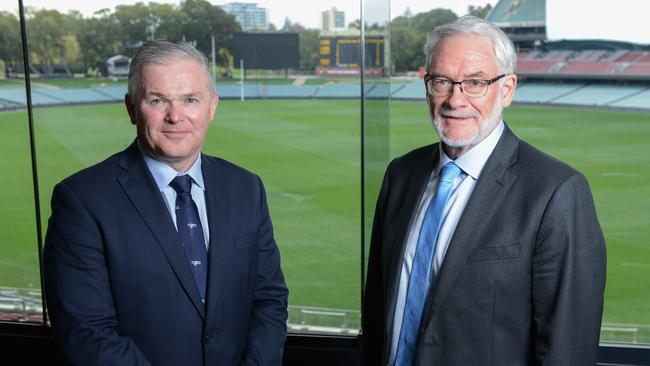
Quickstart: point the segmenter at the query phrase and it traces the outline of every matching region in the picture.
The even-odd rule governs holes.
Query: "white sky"
[[[547,28],[549,39],[608,39],[623,40],[650,44],[650,29],[647,25],[647,15],[650,5],[646,0],[617,0],[613,2],[601,2],[590,0],[547,0]],[[319,28],[320,12],[332,7],[345,11],[347,24],[359,18],[360,11],[359,2],[355,0],[325,0],[321,1],[299,0],[238,0],[242,2],[255,2],[269,10],[270,21],[279,28],[283,26],[285,17],[310,28]],[[391,0],[391,18],[402,15],[408,5],[413,14],[439,7],[451,9],[458,15],[464,15],[469,5],[484,5],[488,3],[495,4],[499,0]],[[133,4],[139,0],[56,0],[24,0],[24,5],[57,10],[64,12],[72,9],[77,10],[86,16],[91,16],[93,12],[102,8],[114,9],[116,4]],[[365,2],[367,22],[371,23],[384,20],[387,13],[385,6],[386,0],[362,0]],[[17,11],[17,0],[0,0],[0,10]],[[207,0],[216,5],[225,4],[234,0]],[[160,3],[178,3],[180,0],[156,0]]]

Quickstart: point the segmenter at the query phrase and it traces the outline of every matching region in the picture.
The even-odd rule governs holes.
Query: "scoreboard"
[[[358,69],[361,62],[361,41],[360,36],[320,36],[320,52],[319,69]],[[384,67],[384,36],[365,36],[365,52],[366,68],[375,69],[380,69]]]

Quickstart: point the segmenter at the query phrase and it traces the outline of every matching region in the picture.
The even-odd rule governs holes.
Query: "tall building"
[[[258,29],[267,30],[269,27],[268,14],[268,10],[265,8],[258,7],[257,3],[246,3],[234,2],[220,6],[226,13],[234,16],[236,20],[241,26],[243,31],[248,31]]]
[[[321,31],[324,33],[334,33],[345,30],[346,26],[345,21],[345,11],[338,11],[336,7],[331,8],[321,13]]]

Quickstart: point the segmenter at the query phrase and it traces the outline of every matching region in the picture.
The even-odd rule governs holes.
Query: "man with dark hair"
[[[224,160],[202,154],[201,150],[219,100],[210,78],[206,56],[185,42],[155,41],[144,45],[135,54],[130,66],[128,91],[125,102],[131,121],[137,128],[137,138],[127,149],[94,166],[68,177],[55,187],[52,199],[52,212],[45,241],[44,268],[47,303],[57,341],[67,362],[77,365],[281,365],[286,329],[288,293],[280,266],[280,255],[274,239],[263,185],[257,176]]]
[[[511,104],[517,83],[514,47],[506,35],[495,25],[475,17],[467,16],[433,30],[425,47],[427,72],[424,79],[431,119],[441,142],[414,150],[392,161],[387,169],[377,203],[372,235],[363,312],[364,360],[367,365],[409,366],[414,365],[541,365],[566,366],[592,365],[596,363],[605,283],[605,246],[588,183],[581,173],[518,139],[502,121],[502,110]]]

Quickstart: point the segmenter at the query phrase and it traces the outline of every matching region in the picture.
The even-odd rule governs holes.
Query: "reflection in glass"
[[[620,29],[612,23],[626,19],[590,17],[579,31],[593,27],[605,32],[602,24],[612,24],[610,37],[581,37],[554,43],[564,30],[566,38],[575,29],[568,20],[550,11],[555,6],[559,10],[561,2],[548,0],[546,13],[542,2],[488,1],[476,2],[466,8],[453,1],[442,1],[425,9],[414,3],[408,8],[396,1],[391,26],[391,59],[393,66],[390,137],[390,157],[396,157],[414,148],[435,142],[437,137],[432,127],[424,98],[426,91],[422,81],[424,58],[421,50],[427,33],[435,26],[469,13],[500,23],[518,46],[518,74],[520,79],[514,105],[506,110],[504,118],[518,136],[544,151],[568,163],[585,174],[589,180],[607,245],[607,279],[601,341],[640,344],[650,343],[650,303],[647,289],[650,276],[650,257],[646,244],[650,235],[647,224],[650,220],[650,169],[648,107],[650,103],[650,92],[647,78],[650,62],[647,45],[635,43],[638,32],[621,38]],[[611,7],[599,6],[593,9],[593,14],[611,13]],[[591,42],[594,38],[617,39],[612,41]],[[635,12],[628,7],[620,7],[620,11]],[[582,4],[573,4],[579,9]]]
[[[0,218],[0,321],[42,322],[42,312],[35,213],[30,149],[28,115],[26,111],[26,97],[19,18],[18,12],[0,12],[0,169],[4,172],[0,176]]]

